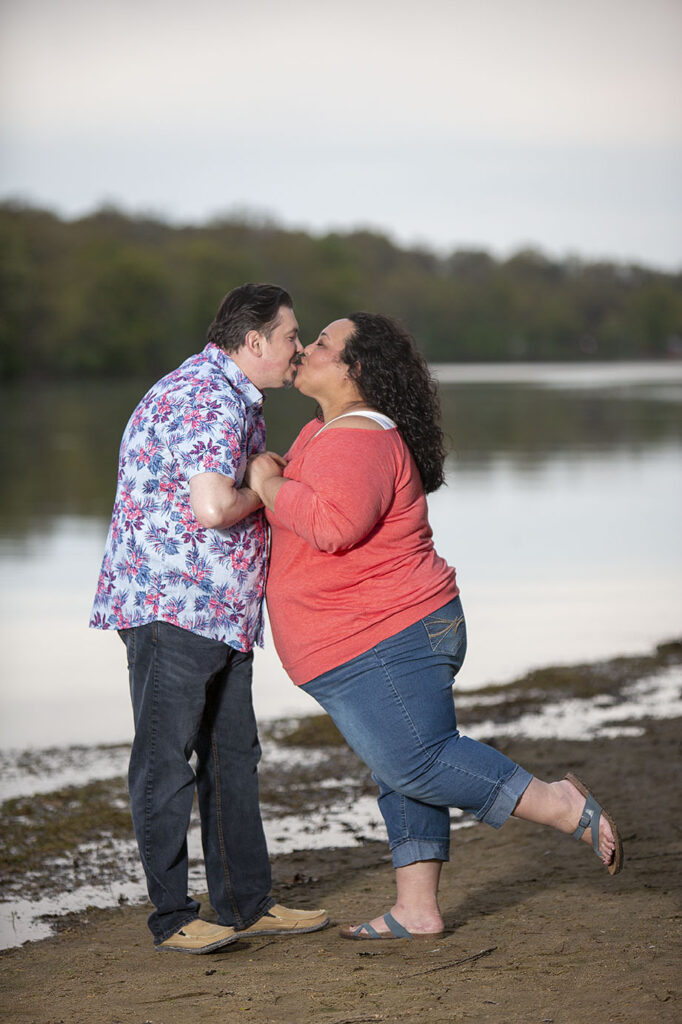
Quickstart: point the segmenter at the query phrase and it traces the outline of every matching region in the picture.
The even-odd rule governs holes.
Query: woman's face
[[[304,348],[296,374],[295,387],[304,394],[316,398],[332,395],[340,389],[346,387],[351,383],[348,377],[348,365],[340,359],[347,340],[354,331],[354,325],[349,319],[341,319],[333,322],[323,329],[316,341]]]

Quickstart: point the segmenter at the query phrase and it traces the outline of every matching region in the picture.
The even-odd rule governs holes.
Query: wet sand
[[[441,902],[448,933],[432,942],[347,942],[338,936],[335,925],[368,919],[392,905],[393,881],[386,845],[375,842],[348,849],[295,853],[273,859],[275,894],[285,904],[328,908],[334,925],[321,932],[302,936],[243,940],[220,953],[204,956],[155,953],[146,930],[147,907],[124,907],[66,918],[57,936],[5,952],[1,957],[3,1020],[46,1024],[177,1024],[246,1020],[290,1024],[359,1024],[372,1021],[431,1022],[479,1021],[506,1024],[572,1024],[589,1019],[613,1022],[671,1022],[680,1020],[680,855],[682,851],[679,774],[680,720],[643,722],[645,735],[579,742],[511,740],[500,744],[505,752],[544,778],[560,777],[571,768],[584,778],[616,819],[625,842],[625,869],[611,878],[588,847],[537,826],[511,820],[498,832],[478,824],[454,833],[452,859],[443,871]]]

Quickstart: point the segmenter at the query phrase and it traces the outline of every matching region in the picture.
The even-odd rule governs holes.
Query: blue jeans
[[[210,900],[221,925],[243,928],[254,922],[272,906],[270,865],[259,807],[257,768],[260,750],[251,693],[253,655],[164,622],[158,621],[119,632],[127,649],[135,732],[129,768],[129,788],[133,823],[150,896],[155,908],[148,923],[157,944],[198,916],[199,904],[188,896],[187,834],[195,789],[198,795],[206,876]],[[188,760],[195,751],[197,756],[196,776]]]
[[[303,689],[312,695],[330,715],[354,751],[370,767],[379,789],[379,806],[386,825],[395,868],[425,860],[449,860],[449,807],[457,807],[498,829],[507,820],[533,776],[490,746],[459,735],[452,691],[453,678],[463,662],[466,649],[466,629],[459,597],[438,610],[351,660],[303,685]]]

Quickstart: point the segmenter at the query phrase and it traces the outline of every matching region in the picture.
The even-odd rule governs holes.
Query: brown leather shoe
[[[237,937],[279,934],[292,934],[313,932],[323,928],[330,922],[326,910],[315,910],[311,911],[290,909],[276,903],[263,916],[250,926],[237,932]]]
[[[210,923],[198,918],[185,925],[179,930],[161,943],[155,945],[156,951],[174,951],[195,954],[203,954],[212,952],[238,940],[241,935],[232,928]]]

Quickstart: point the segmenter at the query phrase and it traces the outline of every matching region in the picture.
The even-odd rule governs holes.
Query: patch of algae
[[[494,717],[501,721],[515,718],[551,701],[571,698],[588,699],[607,694],[616,695],[631,683],[682,662],[682,640],[674,640],[657,646],[652,655],[627,656],[586,664],[552,666],[532,671],[510,683],[490,685],[475,691],[458,691],[455,685],[455,697],[467,698],[466,718],[470,723],[480,717]],[[500,702],[492,712],[487,702],[490,697],[500,697]],[[477,707],[476,697],[483,698],[481,705]]]
[[[621,657],[601,662],[568,666],[555,666],[533,671],[511,684],[514,690],[531,689],[540,689],[545,692],[580,698],[587,698],[619,689],[637,679],[642,678],[663,668],[682,662],[682,641],[673,641],[658,646],[653,655],[634,657]],[[481,692],[488,693],[505,687],[487,687]]]
[[[109,779],[89,783],[82,786],[71,786],[48,793],[16,798],[4,802],[2,806],[2,843],[0,857],[0,882],[4,885],[16,874],[23,875],[43,868],[45,860],[72,855],[82,843],[101,840],[104,835],[113,838],[129,838],[133,835],[124,779]]]
[[[330,717],[324,713],[319,715],[313,715],[297,721],[296,725],[289,731],[279,732],[277,739],[280,745],[292,747],[341,747],[346,745],[346,741]]]

